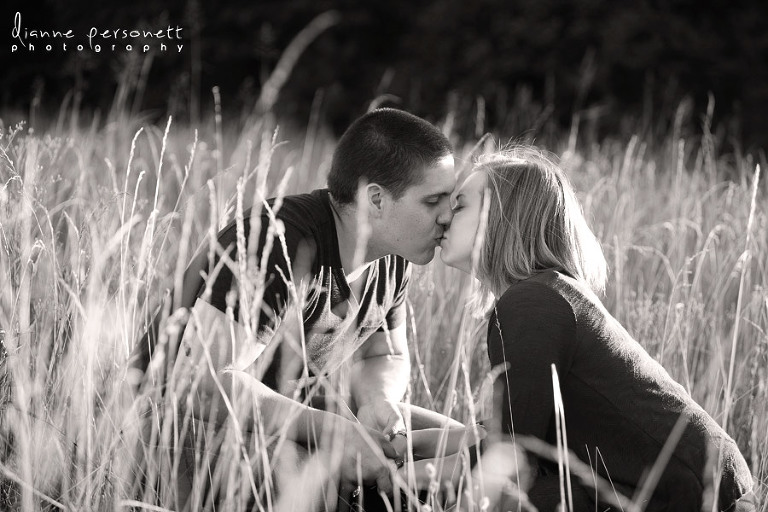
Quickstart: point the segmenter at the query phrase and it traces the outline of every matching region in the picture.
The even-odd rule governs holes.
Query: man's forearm
[[[266,436],[283,436],[287,439],[306,445],[313,445],[322,443],[327,434],[344,430],[350,422],[342,416],[310,407],[278,393],[245,372],[229,371],[219,375],[220,388],[209,386],[198,390],[195,402],[198,418],[210,418],[211,405],[222,398],[219,389],[227,389],[229,407],[220,402],[217,408],[217,422],[222,425],[232,413],[229,406],[245,413],[235,413],[239,422],[253,422],[255,430],[257,423]],[[236,397],[231,394],[237,388]],[[242,405],[248,405],[244,410]]]

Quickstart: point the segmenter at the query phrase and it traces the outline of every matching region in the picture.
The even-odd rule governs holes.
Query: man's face
[[[416,264],[424,265],[430,262],[434,256],[436,247],[440,245],[445,228],[450,224],[452,215],[450,205],[450,197],[456,184],[453,155],[441,158],[434,166],[422,170],[422,181],[407,188],[399,199],[395,199],[387,193],[382,205],[382,210],[378,225],[379,232],[377,236],[386,244],[386,252],[398,255]]]

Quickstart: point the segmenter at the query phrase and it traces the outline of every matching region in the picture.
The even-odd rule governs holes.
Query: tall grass
[[[4,510],[164,510],[178,507],[175,486],[179,472],[179,433],[197,428],[182,402],[186,384],[162,393],[159,383],[143,388],[141,405],[157,418],[141,433],[136,403],[126,399],[127,356],[143,330],[146,317],[166,291],[178,283],[186,262],[201,242],[235,216],[237,202],[273,195],[283,179],[288,194],[322,187],[335,141],[312,123],[304,133],[281,134],[269,112],[255,118],[248,129],[236,134],[220,117],[198,127],[183,127],[171,121],[156,127],[126,115],[102,128],[81,129],[67,122],[42,133],[5,125],[0,134],[0,330],[3,345],[0,429],[0,504]],[[739,153],[721,154],[706,122],[703,133],[639,133],[620,138],[581,138],[577,128],[547,141],[548,149],[559,155],[575,186],[611,266],[605,306],[738,442],[758,482],[758,497],[768,498],[768,217],[765,180],[757,183],[756,161]],[[466,276],[435,261],[417,270],[409,297],[409,330],[413,364],[409,401],[467,421],[488,414],[483,394],[489,376],[482,319],[471,317],[464,306],[471,284]],[[291,456],[272,457],[279,447],[266,441],[256,419],[256,434],[245,441],[236,421],[219,431],[201,428],[193,436],[197,443],[218,444],[228,462],[213,479],[226,486],[229,503],[246,503],[257,473],[268,480],[269,464],[284,464]],[[469,165],[473,152],[493,149],[492,138],[480,144],[453,136],[460,162]],[[263,493],[253,507],[270,510],[289,509],[298,505]],[[293,470],[298,480],[322,474],[323,460],[315,458],[307,468]],[[768,512],[767,498],[758,510]],[[746,233],[751,211],[751,237]]]

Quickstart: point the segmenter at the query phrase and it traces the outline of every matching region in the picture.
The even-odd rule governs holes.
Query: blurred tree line
[[[0,81],[1,106],[28,109],[36,96],[56,108],[68,92],[77,92],[83,108],[127,107],[159,118],[169,114],[194,121],[211,110],[211,86],[219,85],[224,109],[239,114],[253,109],[261,88],[289,42],[318,14],[334,9],[340,20],[307,47],[282,89],[275,111],[306,125],[313,103],[321,109],[324,120],[339,132],[377,97],[435,120],[451,111],[462,125],[501,129],[513,122],[508,114],[521,102],[543,106],[538,112],[567,125],[575,111],[602,118],[607,126],[622,113],[674,112],[683,97],[694,103],[694,112],[704,113],[709,92],[715,94],[717,115],[730,121],[735,135],[765,148],[768,126],[762,114],[768,107],[768,3],[764,0],[635,0],[626,3],[607,0],[397,0],[380,1],[326,0],[274,0],[215,2],[192,0],[139,1],[113,4],[79,0],[42,0],[42,10],[11,6],[8,11],[20,10],[29,28],[71,28],[84,35],[90,27],[161,28],[168,24],[183,26],[184,51],[149,55],[136,51],[5,53],[9,62]],[[12,25],[12,11],[3,18],[7,29]]]

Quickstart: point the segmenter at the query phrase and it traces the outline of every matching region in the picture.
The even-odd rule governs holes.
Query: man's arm
[[[211,272],[208,250],[199,249],[185,273],[183,302],[192,306],[176,363],[176,374],[185,377],[194,376],[192,406],[199,418],[210,418],[213,413],[217,422],[222,422],[244,401],[246,409],[257,408],[266,434],[288,434],[289,439],[303,443],[313,443],[325,426],[338,424],[339,416],[303,406],[260,381],[267,371],[276,371],[271,366],[274,360],[278,375],[277,390],[284,391],[283,380],[292,379],[297,372],[288,370],[287,366],[303,360],[301,350],[302,322],[296,301],[290,298],[292,287],[300,297],[304,288],[310,281],[314,246],[299,236],[286,232],[287,255],[280,241],[274,240],[267,264],[269,270],[261,306],[263,313],[251,315],[249,327],[245,325],[244,303],[238,303],[239,319],[230,318],[223,310],[227,295],[232,288],[248,294],[248,290],[240,287],[234,268],[221,267],[209,288],[204,284],[202,274]],[[232,228],[228,227],[220,234],[217,245],[231,247]],[[237,255],[226,247],[214,262],[214,268],[225,253],[233,264]],[[257,255],[264,249],[267,229],[263,225],[257,248]],[[287,282],[291,276],[294,283]]]
[[[410,376],[410,360],[407,343],[406,323],[402,322],[394,329],[375,332],[356,352],[351,374],[351,391],[357,410],[358,419],[366,426],[386,433],[402,430],[405,428],[401,412],[396,404],[402,400],[407,388]]]
[[[257,378],[259,364],[269,364],[262,359],[271,357],[269,347],[248,335],[243,326],[203,300],[198,300],[193,308],[191,318],[184,335],[183,347],[176,362],[175,380],[183,387],[189,376],[194,380],[190,392],[191,404],[198,418],[222,424],[232,416],[249,430],[248,423],[260,425],[267,436],[280,436],[306,446],[319,446],[334,450],[342,448],[342,460],[339,469],[343,480],[353,482],[358,478],[358,463],[363,481],[368,484],[375,483],[387,492],[391,487],[388,460],[398,455],[381,433],[369,430],[341,416],[309,407],[272,390]],[[281,341],[271,340],[290,349],[289,339],[301,328],[299,322],[291,322],[286,317],[275,334]]]

